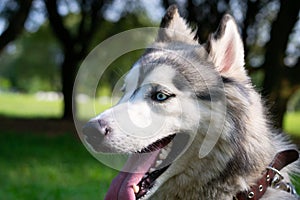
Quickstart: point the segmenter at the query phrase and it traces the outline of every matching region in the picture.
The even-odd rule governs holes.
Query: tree
[[[56,0],[45,0],[46,7],[50,24],[55,35],[59,41],[62,47],[64,57],[61,66],[62,91],[64,98],[64,110],[63,119],[72,119],[72,94],[73,86],[78,66],[80,62],[87,54],[90,46],[91,40],[99,27],[101,27],[102,18],[102,14],[101,9],[107,5],[108,1],[102,0],[84,0],[76,1],[79,7],[79,14],[78,14],[80,18],[77,24],[77,28],[72,27],[68,27],[64,22],[64,16],[59,13],[59,5],[58,5],[60,1]]]
[[[300,82],[299,77],[300,71],[299,60],[297,65],[292,68],[287,67],[283,60],[286,56],[286,51],[289,41],[289,37],[292,32],[295,25],[298,20],[299,11],[300,7],[300,1],[290,1],[280,0],[280,8],[276,20],[273,22],[270,34],[270,39],[266,46],[265,61],[263,65],[264,72],[265,76],[263,84],[263,96],[268,97],[269,103],[275,102],[272,107],[272,112],[275,118],[276,126],[280,128],[282,127],[283,118],[285,113],[287,109],[287,105],[288,101],[292,95],[299,87]]]
[[[40,91],[61,91],[60,78],[60,70],[57,65],[60,63],[60,58],[61,52],[58,44],[52,34],[48,23],[46,22],[35,32],[25,32],[17,38],[7,50],[2,52],[0,59],[1,66],[0,69],[0,77],[8,82],[9,86],[7,89],[28,93],[32,93]]]
[[[24,27],[24,24],[30,11],[31,5],[33,0],[13,0],[11,1],[6,1],[6,8],[3,9],[2,14],[2,18],[3,16],[6,20],[8,24],[6,28],[0,36],[0,54],[4,48],[8,44],[15,39],[20,35]]]
[[[123,30],[127,30],[131,28],[139,27],[146,23],[147,20],[138,17],[142,9],[137,9],[140,5],[133,1],[126,2],[119,13],[119,16],[114,23],[107,21],[104,17],[106,11],[109,11],[116,1],[108,0],[78,0],[73,2],[77,3],[79,9],[75,16],[76,19],[78,19],[75,25],[70,26],[65,22],[69,16],[65,16],[59,12],[59,4],[63,1],[57,0],[44,0],[46,7],[50,24],[55,35],[61,44],[64,57],[61,67],[62,91],[64,98],[64,110],[63,119],[72,119],[72,94],[73,86],[79,63],[87,56],[88,52],[95,43],[94,38],[101,36],[97,43],[106,38]],[[112,77],[113,71],[109,72],[108,77]],[[108,84],[110,84],[116,79],[112,78]]]

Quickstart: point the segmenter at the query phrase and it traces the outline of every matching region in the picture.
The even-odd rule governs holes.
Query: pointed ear
[[[178,9],[176,5],[171,5],[167,10],[167,11],[161,22],[160,28],[157,39],[155,40],[158,42],[164,42],[177,41],[195,44],[197,43],[194,39],[195,34],[193,32],[187,25],[185,20],[179,15]]]
[[[220,73],[222,75],[229,77],[234,77],[235,79],[243,81],[248,79],[247,75],[244,68],[244,49],[242,41],[235,21],[231,15],[227,14],[222,18],[220,25],[217,30],[214,34],[210,35],[207,45],[207,50],[216,68]]]

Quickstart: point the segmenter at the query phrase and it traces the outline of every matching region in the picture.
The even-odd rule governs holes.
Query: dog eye
[[[156,93],[152,95],[152,99],[159,102],[162,102],[175,95],[169,95],[162,92],[156,92]]]
[[[161,101],[163,101],[167,99],[168,97],[166,94],[159,92],[156,94],[156,100]]]

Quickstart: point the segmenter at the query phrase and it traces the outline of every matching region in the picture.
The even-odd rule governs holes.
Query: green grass
[[[116,171],[102,165],[88,153],[79,140],[70,135],[62,135],[52,136],[23,133],[16,134],[8,132],[0,134],[0,199],[10,200],[23,199],[21,200],[43,199],[64,200],[103,199],[112,178],[116,175]]]
[[[62,100],[58,100],[52,101],[42,100],[38,99],[35,95],[31,94],[13,93],[0,93],[0,115],[9,117],[28,118],[60,118],[62,115],[63,104]],[[88,119],[92,117],[101,112],[112,105],[110,102],[102,103],[98,103],[100,102],[99,98],[94,101],[89,98],[86,102],[82,103],[77,103],[77,112],[79,117],[84,119]]]
[[[45,118],[50,117],[60,117],[62,114],[62,101],[46,101],[38,100],[35,96],[35,95],[24,94],[14,93],[0,93],[0,115],[3,115],[11,117],[23,117],[27,118],[34,117],[41,117]]]
[[[296,112],[292,113],[288,113],[285,115],[284,122],[284,130],[288,133],[294,136],[299,137],[300,137],[300,112]]]

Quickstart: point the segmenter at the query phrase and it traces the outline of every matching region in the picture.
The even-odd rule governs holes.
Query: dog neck
[[[225,180],[220,177],[203,184],[203,179],[205,172],[197,172],[202,174],[198,176],[192,166],[186,169],[184,173],[175,176],[168,180],[155,194],[151,199],[158,199],[158,197],[161,199],[184,199],[188,196],[192,200],[204,199],[245,200],[256,200],[260,199],[272,182],[274,184],[276,174],[273,169],[281,170],[284,167],[297,160],[299,156],[298,152],[295,150],[287,150],[281,152],[277,154],[269,166],[263,174],[261,179],[257,180],[256,184],[251,186],[250,190],[244,191],[244,190],[238,193],[234,196],[237,188],[241,187],[244,183],[244,179],[239,176],[232,176]],[[292,191],[289,192],[293,195]],[[174,187],[175,184],[178,187]]]

